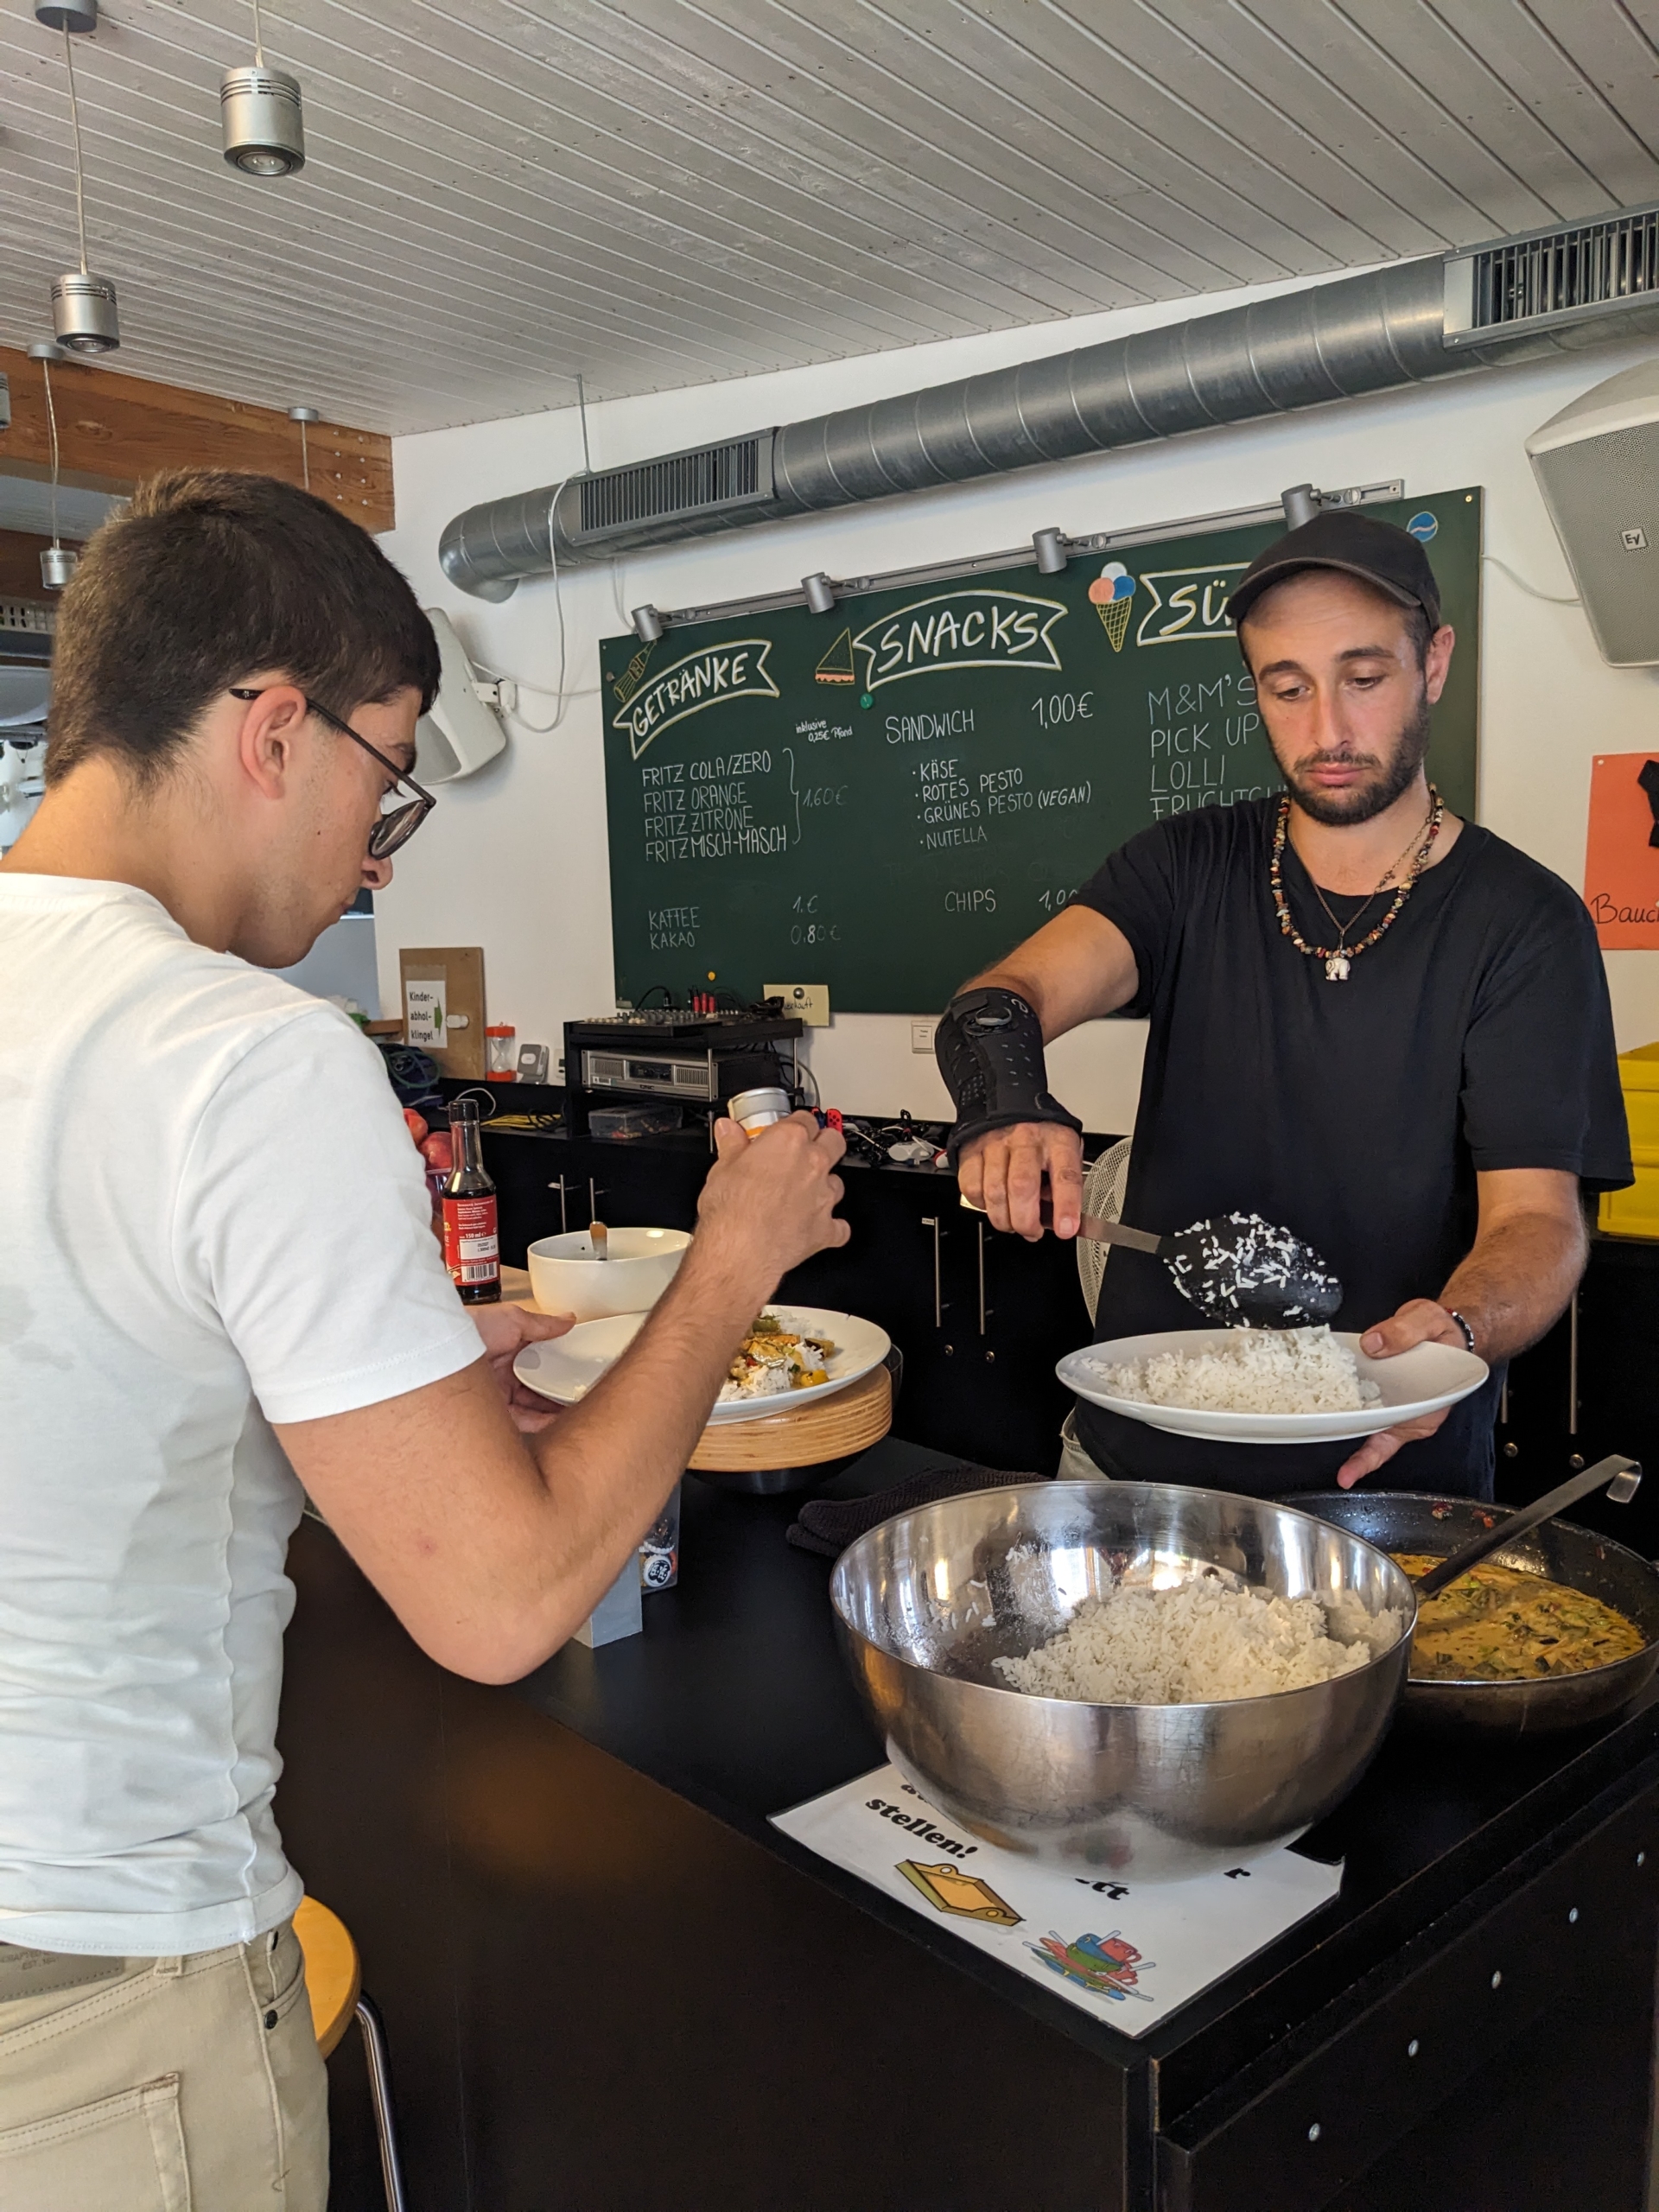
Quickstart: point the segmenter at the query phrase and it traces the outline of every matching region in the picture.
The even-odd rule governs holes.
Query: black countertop
[[[1569,1737],[1525,1743],[1435,1742],[1396,1729],[1355,1793],[1297,1848],[1344,1866],[1340,1897],[1145,2034],[1128,2039],[781,1836],[768,1817],[884,1763],[836,1649],[827,1592],[830,1562],[785,1544],[794,1503],[728,1494],[689,1476],[684,1483],[680,1587],[645,1599],[644,1635],[594,1652],[573,1643],[516,1688],[515,1694],[625,1764],[709,1810],[1006,1998],[1125,2070],[1157,2060],[1166,2117],[1212,2095],[1366,1977],[1403,1975],[1421,1947],[1436,1945],[1605,1819],[1609,1808],[1659,1782],[1659,1683],[1614,1719]],[[890,1439],[845,1472],[825,1495],[865,1495],[926,1466],[951,1464],[946,1456]]]

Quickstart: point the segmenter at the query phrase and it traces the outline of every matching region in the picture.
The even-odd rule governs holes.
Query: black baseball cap
[[[1422,545],[1405,530],[1351,508],[1333,508],[1323,512],[1269,545],[1251,563],[1227,604],[1226,613],[1237,626],[1255,603],[1268,588],[1293,575],[1311,569],[1328,569],[1351,574],[1406,607],[1421,607],[1433,631],[1442,625],[1439,587]]]

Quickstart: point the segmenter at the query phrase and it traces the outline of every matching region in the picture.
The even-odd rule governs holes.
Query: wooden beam
[[[207,467],[257,471],[297,483],[303,481],[300,426],[279,411],[139,378],[73,359],[51,365],[60,444],[62,482],[125,496],[141,479],[170,468]],[[378,434],[320,423],[307,426],[311,488],[374,532],[388,531],[395,523],[390,439]],[[10,378],[12,423],[0,435],[0,473],[45,480],[50,474],[50,450],[41,365],[20,351],[0,346],[0,369]]]

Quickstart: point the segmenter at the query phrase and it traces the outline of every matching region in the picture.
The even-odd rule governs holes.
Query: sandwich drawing
[[[839,633],[818,663],[815,671],[816,680],[822,683],[852,685],[856,681],[851,635],[849,626]]]
[[[1022,1918],[982,1878],[964,1873],[960,1868],[948,1863],[926,1866],[912,1860],[899,1862],[895,1869],[940,1912],[1004,1927],[1017,1926]]]

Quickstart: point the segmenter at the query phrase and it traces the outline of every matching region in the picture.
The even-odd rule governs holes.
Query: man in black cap
[[[1257,556],[1229,605],[1285,789],[1280,797],[1185,812],[1139,834],[1114,854],[1061,914],[960,994],[938,1026],[939,1061],[959,1109],[951,1145],[963,1193],[1000,1227],[1037,1237],[1046,1182],[1057,1235],[1076,1234],[1081,1195],[1079,1125],[1047,1090],[1042,1046],[1084,1020],[1117,1012],[1148,1017],[1149,1034],[1122,1217],[1163,1233],[1236,1209],[1287,1225],[1333,1264],[1346,1292],[1333,1327],[1362,1332],[1366,1353],[1386,1357],[1430,1340],[1472,1348],[1493,1370],[1489,1384],[1449,1413],[1387,1431],[1361,1444],[1275,1447],[1192,1442],[1080,1402],[1069,1425],[1065,1471],[1192,1482],[1264,1494],[1355,1483],[1390,1459],[1389,1486],[1491,1496],[1495,1406],[1505,1361],[1541,1337],[1566,1307],[1586,1257],[1582,1193],[1629,1182],[1630,1163],[1604,970],[1588,913],[1564,881],[1485,830],[1452,816],[1424,773],[1431,709],[1444,687],[1454,644],[1426,554],[1414,537],[1371,517],[1341,510],[1322,513]],[[1119,1249],[1106,1272],[1096,1315],[1097,1340],[1192,1326],[1198,1318],[1156,1258]]]

